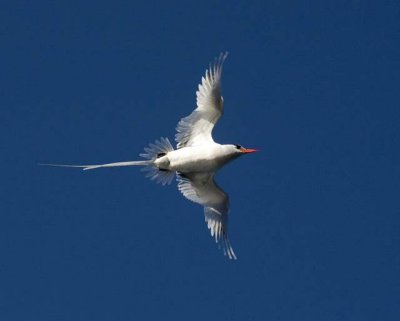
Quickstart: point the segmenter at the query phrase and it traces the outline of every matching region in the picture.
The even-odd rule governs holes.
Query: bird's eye
[[[235,146],[237,149],[241,149],[243,147],[240,145],[236,145]]]

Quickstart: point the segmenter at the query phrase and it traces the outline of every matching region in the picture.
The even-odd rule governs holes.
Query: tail
[[[58,164],[40,163],[37,165],[45,166],[62,167],[77,168],[81,168],[84,170],[88,170],[95,169],[103,167],[111,167],[132,166],[146,166],[150,164],[150,162],[148,161],[129,161],[125,162],[120,162],[104,164],[92,165],[78,165]]]
[[[150,143],[149,146],[144,148],[145,153],[142,153],[138,155],[148,160],[154,161],[156,159],[163,156],[169,152],[174,150],[174,149],[170,142],[168,138],[161,137],[160,140],[156,140],[154,143]]]
[[[156,140],[154,143],[150,143],[148,147],[144,148],[145,152],[140,154],[140,156],[146,159],[152,163],[158,158],[165,156],[169,152],[174,150],[174,149],[170,142],[168,138],[161,137],[160,140]],[[158,183],[160,183],[163,185],[170,184],[174,177],[175,171],[162,170],[155,166],[145,166],[142,170],[147,172],[145,177],[151,178],[149,179],[154,180]]]
[[[166,139],[162,137],[160,140],[156,140],[155,143],[150,143],[148,147],[144,148],[145,152],[139,155],[147,160],[139,161],[131,161],[111,163],[104,164],[86,165],[53,164],[47,163],[41,163],[37,165],[45,166],[62,167],[77,168],[81,168],[84,170],[88,170],[106,167],[138,166],[144,166],[144,170],[148,172],[146,176],[154,180],[158,183],[166,184],[170,184],[174,176],[174,172],[161,170],[154,166],[154,160],[165,155],[169,152],[174,150],[174,149],[167,137]]]

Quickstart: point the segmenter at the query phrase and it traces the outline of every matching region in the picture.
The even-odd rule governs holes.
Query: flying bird
[[[221,53],[209,67],[202,78],[196,93],[197,101],[197,106],[190,115],[181,119],[177,125],[175,139],[177,143],[175,150],[167,137],[163,137],[146,147],[140,155],[144,160],[120,162],[94,165],[41,164],[41,165],[84,168],[82,170],[89,170],[107,167],[132,166],[143,166],[143,170],[147,172],[146,176],[164,185],[170,184],[176,175],[179,191],[188,199],[203,206],[207,226],[215,240],[223,249],[225,255],[232,259],[237,259],[228,237],[228,225],[229,197],[215,181],[214,177],[216,172],[224,165],[240,156],[258,151],[235,144],[220,144],[213,141],[212,132],[215,125],[223,114],[223,101],[221,84],[222,67],[228,53]]]

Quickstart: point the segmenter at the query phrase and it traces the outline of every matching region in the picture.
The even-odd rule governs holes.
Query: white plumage
[[[139,155],[146,159],[142,161],[133,161],[94,165],[77,165],[43,164],[52,166],[69,167],[78,167],[86,170],[104,167],[129,166],[143,166],[143,170],[147,171],[147,176],[159,183],[170,184],[176,173],[179,191],[188,199],[203,206],[206,222],[211,234],[223,249],[225,255],[232,259],[237,258],[228,238],[228,224],[229,196],[215,183],[214,176],[216,171],[228,162],[244,154],[255,152],[255,149],[247,149],[237,145],[228,144],[222,145],[215,142],[212,137],[213,128],[223,113],[223,98],[221,94],[221,79],[223,63],[228,53],[223,53],[215,61],[206,72],[199,85],[196,93],[197,101],[197,108],[188,116],[181,119],[177,125],[175,139],[178,147],[175,151],[168,138],[162,138],[146,147],[144,153]]]

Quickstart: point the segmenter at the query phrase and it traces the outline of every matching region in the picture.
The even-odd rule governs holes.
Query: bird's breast
[[[172,171],[177,171],[185,173],[192,172],[211,172],[215,171],[225,163],[221,154],[218,148],[219,147],[209,146],[207,147],[185,147],[168,153],[169,167],[168,169]]]

